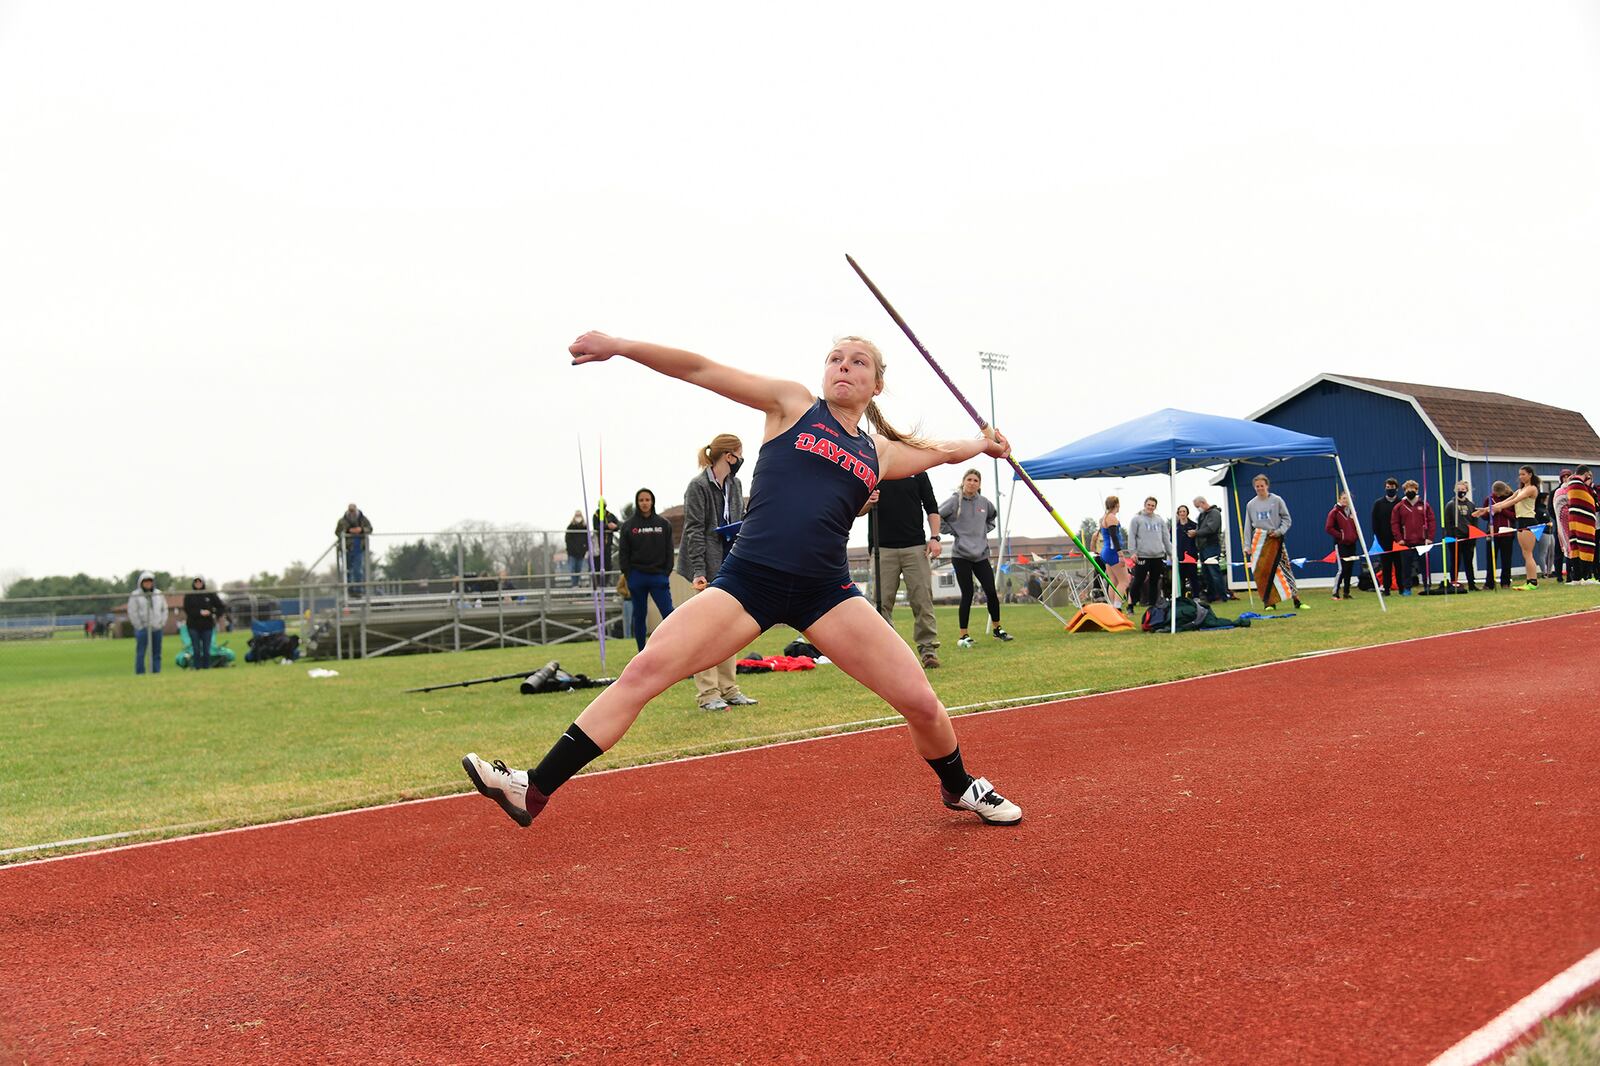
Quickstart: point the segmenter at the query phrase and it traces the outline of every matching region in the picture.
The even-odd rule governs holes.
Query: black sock
[[[951,754],[942,758],[928,759],[926,761],[938,776],[944,789],[953,794],[958,795],[963,792],[973,779],[965,770],[959,745]]]
[[[530,781],[544,796],[549,797],[587,764],[600,756],[603,752],[584,732],[574,721],[530,775]]]

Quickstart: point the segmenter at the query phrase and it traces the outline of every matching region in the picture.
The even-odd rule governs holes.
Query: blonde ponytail
[[[908,433],[901,433],[886,420],[874,400],[869,402],[864,412],[865,419],[877,434],[891,441],[899,442],[913,448],[925,448],[933,445],[932,441],[919,435],[915,430]]]
[[[741,448],[741,440],[733,434],[724,433],[717,436],[697,453],[697,461],[700,469],[706,469],[713,465],[723,455]]]

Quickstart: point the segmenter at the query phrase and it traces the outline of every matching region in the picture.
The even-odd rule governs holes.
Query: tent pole
[[[1169,512],[1171,516],[1172,534],[1169,539],[1171,559],[1170,579],[1172,587],[1172,593],[1169,604],[1170,633],[1176,634],[1177,602],[1181,595],[1182,589],[1176,546],[1176,458],[1172,456],[1169,460]]]
[[[1242,504],[1237,483],[1236,470],[1237,462],[1230,462],[1229,466],[1236,511],[1236,530],[1241,547],[1241,562],[1250,603],[1253,610],[1255,605],[1254,594],[1254,583],[1249,558],[1250,545],[1245,539],[1245,532],[1242,515]],[[1230,565],[1229,581],[1231,586],[1231,567]]]
[[[1358,536],[1369,571],[1373,578],[1374,584],[1381,610],[1386,613],[1387,609],[1379,575],[1372,563],[1370,548],[1361,526],[1358,509],[1353,506],[1353,496],[1338,453],[1334,453],[1332,457],[1345,492],[1352,495],[1352,515],[1358,530]]]

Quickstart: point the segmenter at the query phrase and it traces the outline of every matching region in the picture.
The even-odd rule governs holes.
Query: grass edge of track
[[[6,870],[103,852],[148,846],[209,835],[267,828],[298,822],[472,794],[470,782],[453,780],[390,792],[366,794],[355,799],[289,808],[264,821],[236,818],[133,829],[74,840],[37,844],[0,854],[0,875]],[[1444,632],[1311,652],[1299,652],[1260,662],[1214,670],[1203,670],[1154,682],[1078,690],[1065,700],[1046,699],[1061,693],[1036,694],[951,708],[954,718],[1092,698],[1109,694],[1151,689],[1318,657],[1332,656],[1595,613],[1600,613],[1600,605],[1530,618],[1510,619]],[[666,752],[648,752],[605,767],[582,772],[580,776],[596,776],[647,767],[883,729],[904,728],[896,715],[776,734],[714,741]],[[122,844],[134,837],[153,837]],[[1004,703],[1016,704],[1008,707],[993,706]]]

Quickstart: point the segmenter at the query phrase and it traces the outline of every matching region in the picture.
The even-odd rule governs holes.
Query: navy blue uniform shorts
[[[779,569],[741,559],[731,554],[725,558],[717,576],[709,585],[731,594],[764,631],[778,624],[785,624],[802,632],[842,601],[864,595],[845,570],[838,577],[820,578],[796,575]]]

